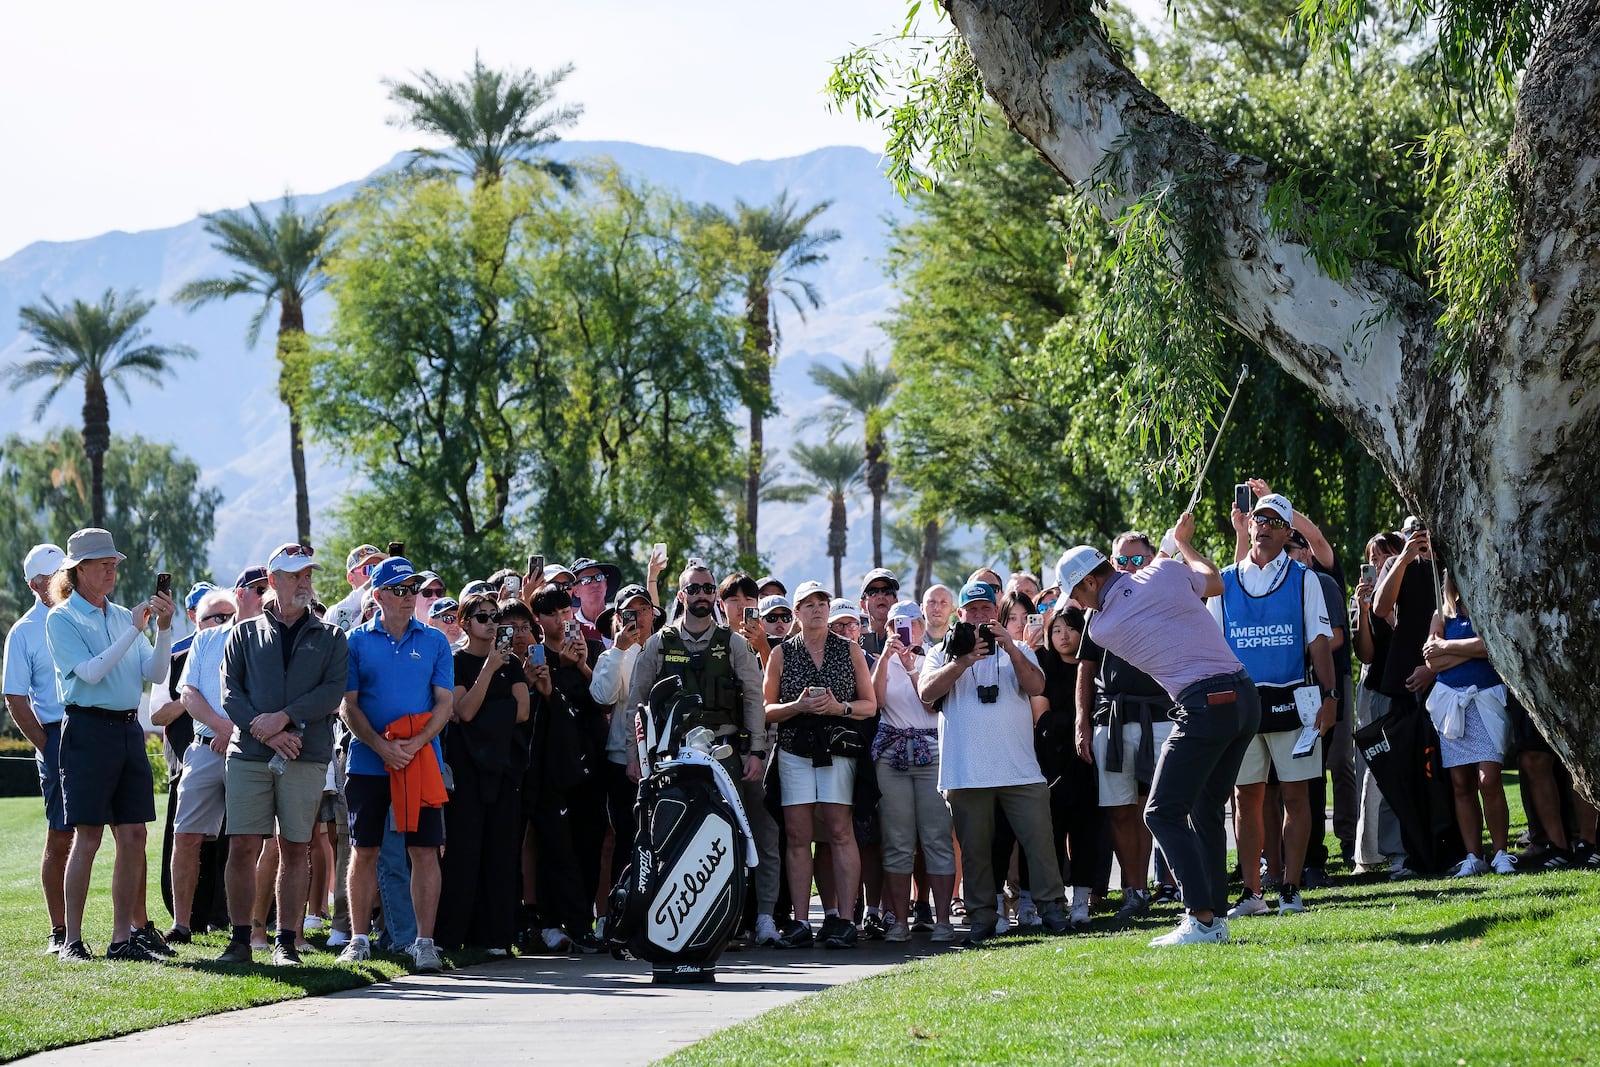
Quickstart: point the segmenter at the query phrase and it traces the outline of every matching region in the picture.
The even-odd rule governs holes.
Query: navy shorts
[[[376,848],[382,846],[387,818],[391,804],[389,775],[348,774],[346,779],[345,794],[348,808],[351,846],[358,848]],[[419,812],[418,830],[404,834],[406,847],[437,847],[444,842],[443,808],[422,807]]]
[[[70,831],[72,827],[66,820],[63,789],[61,784],[60,767],[61,722],[41,723],[46,736],[46,743],[42,752],[36,753],[36,761],[49,829],[56,831]]]
[[[68,711],[62,728],[59,760],[65,819],[71,825],[99,826],[153,822],[156,817],[152,773],[145,748],[144,733],[138,721],[122,722],[99,717],[87,711]]]

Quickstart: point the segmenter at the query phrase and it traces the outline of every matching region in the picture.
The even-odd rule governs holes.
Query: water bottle
[[[268,768],[271,773],[277,776],[281,776],[285,773],[288,762],[287,758],[280,753],[275,753],[273,757],[268,761]]]

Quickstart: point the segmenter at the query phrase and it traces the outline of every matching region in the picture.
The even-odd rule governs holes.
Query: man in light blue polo
[[[390,772],[404,770],[416,759],[443,761],[437,737],[451,719],[454,697],[454,663],[445,635],[414,618],[415,597],[423,581],[406,558],[392,557],[381,562],[371,576],[379,614],[350,631],[348,681],[341,715],[352,734],[346,783],[352,849],[348,881],[354,935],[339,960],[356,963],[371,957],[368,939],[373,899],[377,891],[377,866],[387,815],[393,803]],[[407,852],[412,867],[410,885],[418,936],[409,950],[419,970],[437,970],[441,965],[432,937],[440,886],[439,847],[443,841],[442,807],[421,806],[414,829],[405,830]],[[398,725],[424,715],[428,721],[408,735],[390,736]]]
[[[124,555],[117,551],[109,531],[88,527],[71,535],[55,589],[64,595],[46,618],[46,636],[65,710],[61,744],[61,774],[66,818],[75,830],[64,878],[66,942],[60,952],[62,962],[93,959],[82,939],[82,922],[94,862],[106,825],[111,825],[116,851],[112,882],[113,930],[105,958],[149,962],[155,959],[142,940],[130,939],[135,911],[143,912],[147,823],[154,821],[153,781],[137,714],[144,684],[162,682],[169,668],[174,603],[168,594],[157,592],[131,610],[109,601]],[[153,616],[159,626],[153,647],[143,630]]]
[[[36,750],[36,759],[47,818],[47,833],[41,864],[41,879],[51,927],[46,954],[58,954],[64,942],[65,927],[64,876],[73,833],[66,820],[59,775],[59,751],[63,711],[58,692],[54,665],[46,642],[45,621],[52,603],[50,584],[66,553],[54,544],[34,545],[24,560],[24,576],[36,602],[17,622],[7,634],[4,648],[3,687],[6,704],[16,724]]]

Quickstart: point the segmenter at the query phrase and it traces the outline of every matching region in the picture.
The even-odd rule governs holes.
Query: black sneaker
[[[223,952],[216,958],[215,962],[227,964],[249,964],[253,962],[253,953],[249,943],[230,940]]]
[[[851,949],[856,947],[859,935],[858,930],[855,924],[846,920],[840,919],[830,933],[825,934],[822,940],[823,947],[830,950],[839,949]]]
[[[156,956],[149,951],[135,938],[109,945],[105,957],[108,960],[140,962],[154,963],[158,961]]]
[[[42,951],[42,955],[59,955],[66,942],[65,937],[65,927],[53,927],[49,935],[46,948]]]
[[[958,947],[965,949],[982,947],[995,937],[996,926],[992,924],[971,927],[967,936],[958,943]]]
[[[887,933],[888,927],[884,922],[881,915],[874,914],[866,916],[859,929],[860,939],[872,941],[882,940]]]
[[[274,966],[302,966],[302,960],[296,948],[291,944],[275,942],[273,946],[271,961]]]
[[[1542,860],[1530,865],[1518,862],[1518,870],[1525,871],[1554,872],[1568,870],[1574,866],[1576,857],[1574,853],[1569,853],[1552,846],[1543,851]]]
[[[177,957],[176,951],[169,946],[161,933],[152,922],[147,921],[145,926],[133,932],[131,939],[153,956]]]
[[[574,946],[580,954],[599,954],[605,951],[605,945],[591,930],[575,935],[569,935]]]
[[[192,944],[192,932],[190,927],[175,923],[163,936],[167,944]]]
[[[1073,928],[1066,910],[1061,902],[1055,902],[1048,905],[1039,912],[1042,928],[1048,933],[1054,935],[1061,935],[1070,932]]]
[[[933,918],[930,905],[926,903],[917,903],[914,908],[911,927],[912,932],[925,933],[930,932],[933,928]]]
[[[815,936],[809,924],[796,921],[790,925],[774,944],[775,949],[794,949],[811,947],[814,942]]]
[[[1600,869],[1600,849],[1580,839],[1572,842],[1570,855],[1572,867],[1584,867],[1590,869]]]
[[[1327,888],[1330,884],[1327,876],[1321,868],[1310,866],[1305,866],[1302,872],[1301,888],[1314,889]]]
[[[82,940],[75,940],[63,945],[59,952],[59,960],[64,963],[72,963],[92,961],[95,957],[92,952]]]
[[[1157,892],[1151,899],[1151,904],[1181,903],[1181,894],[1175,884],[1163,883],[1158,886]]]

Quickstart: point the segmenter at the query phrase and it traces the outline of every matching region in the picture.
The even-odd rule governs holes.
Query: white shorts
[[[1092,747],[1098,784],[1098,802],[1100,807],[1112,807],[1136,804],[1141,796],[1136,774],[1137,752],[1142,736],[1142,724],[1138,722],[1123,723],[1123,766],[1120,772],[1111,772],[1106,769],[1106,753],[1108,745],[1109,727],[1105,725],[1094,725]],[[1174,723],[1163,721],[1151,723],[1154,746],[1158,762],[1162,747],[1174,729]]]
[[[1251,785],[1267,782],[1269,767],[1275,768],[1279,782],[1290,783],[1314,780],[1323,774],[1322,746],[1320,737],[1309,754],[1296,758],[1292,754],[1300,729],[1257,734],[1247,750],[1236,779],[1236,785]]]
[[[779,748],[778,753],[778,771],[780,775],[782,806],[822,803],[849,805],[853,804],[853,790],[856,758],[833,756],[832,766],[814,767],[810,758],[797,756]]]

